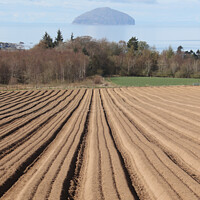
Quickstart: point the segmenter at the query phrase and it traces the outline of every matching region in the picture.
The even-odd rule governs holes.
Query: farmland
[[[154,77],[112,77],[106,80],[110,81],[115,84],[121,86],[137,86],[141,87],[148,86],[163,86],[180,85],[200,85],[200,79],[188,78],[172,78]]]
[[[57,90],[0,91],[0,198],[4,200],[38,200],[47,199],[54,200],[61,199],[94,200],[98,199],[127,200],[135,199],[148,200],[162,199],[169,200],[173,199],[194,200],[200,199],[200,87],[181,87],[176,86],[172,87],[157,87],[90,89]]]

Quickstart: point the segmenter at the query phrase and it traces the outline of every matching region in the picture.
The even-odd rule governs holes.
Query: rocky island
[[[135,25],[135,21],[132,17],[127,14],[107,7],[103,7],[101,8],[97,8],[91,11],[85,13],[77,17],[73,22],[73,24],[78,24],[95,25]]]

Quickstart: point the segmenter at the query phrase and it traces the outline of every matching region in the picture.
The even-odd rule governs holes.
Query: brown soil
[[[155,87],[145,88],[120,88],[98,89],[50,90],[4,91],[0,93],[0,198],[4,200],[27,200],[31,199],[38,200],[48,199],[55,200],[61,199],[92,200],[119,200],[139,199],[144,200],[169,200],[173,199],[194,200],[200,199],[200,87]]]

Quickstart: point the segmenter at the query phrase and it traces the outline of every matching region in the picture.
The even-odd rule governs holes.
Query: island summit
[[[132,17],[127,14],[107,7],[103,7],[101,8],[97,8],[88,12],[85,13],[77,17],[73,22],[73,24],[77,24],[94,25],[135,25],[135,21]]]

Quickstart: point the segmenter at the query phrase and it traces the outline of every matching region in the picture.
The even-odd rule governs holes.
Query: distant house
[[[7,43],[1,42],[0,43],[0,49],[7,50],[11,50],[24,49],[24,47],[22,43],[22,41],[20,44],[10,43],[5,42]]]

